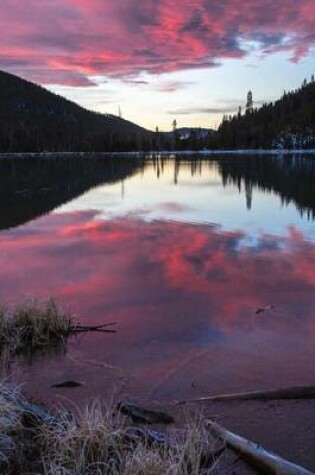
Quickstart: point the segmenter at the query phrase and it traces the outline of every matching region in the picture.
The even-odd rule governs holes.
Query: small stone
[[[51,387],[56,388],[74,388],[83,386],[83,384],[79,382],[70,380],[65,380],[67,381],[62,381],[51,385]]]

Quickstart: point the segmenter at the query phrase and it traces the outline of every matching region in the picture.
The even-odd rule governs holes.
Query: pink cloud
[[[191,68],[201,68],[215,65],[224,58],[243,58],[246,54],[239,40],[257,41],[262,52],[288,51],[293,62],[306,55],[315,43],[314,23],[315,13],[313,0],[279,0],[249,0],[242,2],[231,0],[220,2],[213,0],[162,0],[158,1],[126,0],[107,1],[101,0],[30,0],[26,3],[15,0],[3,0],[0,19],[1,37],[0,67],[42,83],[54,83],[78,85],[90,85],[88,76],[103,75],[125,77],[145,71],[152,73],[170,72]]]

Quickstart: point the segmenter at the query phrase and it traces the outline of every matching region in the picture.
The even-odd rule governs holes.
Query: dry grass
[[[201,423],[190,422],[183,431],[173,430],[169,435],[168,442],[160,443],[152,439],[143,432],[127,427],[124,419],[114,416],[111,408],[103,410],[100,404],[95,403],[90,407],[85,409],[79,417],[69,419],[65,413],[61,416],[63,420],[57,427],[44,427],[40,438],[43,443],[43,465],[45,475],[75,475],[79,474],[90,475],[197,475],[211,473],[214,460],[212,456],[212,443],[204,430]]]
[[[71,317],[65,313],[54,299],[51,298],[43,302],[32,300],[18,306],[12,310],[0,308],[0,344],[9,346],[13,353],[17,353],[25,351],[31,351],[39,348],[48,347],[53,347],[63,342],[70,336],[72,325]]]
[[[9,319],[5,307],[0,307],[0,343],[8,343],[9,333]]]
[[[19,457],[19,451],[14,439],[16,439],[21,432],[22,428],[21,417],[21,411],[18,405],[15,403],[18,392],[15,388],[2,384],[0,386],[0,473],[5,473],[11,459],[15,459]]]
[[[32,412],[37,413],[36,406],[27,404],[18,391],[3,384],[0,388],[0,472],[9,475],[19,472],[19,467],[23,467],[25,473],[35,473],[40,475],[202,475],[210,474],[213,469],[213,443],[202,427],[201,423],[190,422],[184,430],[170,432],[166,441],[151,436],[149,431],[127,426],[124,417],[114,414],[113,407],[105,409],[97,402],[75,416],[64,410],[52,419],[42,419]],[[37,421],[30,429],[30,420]]]

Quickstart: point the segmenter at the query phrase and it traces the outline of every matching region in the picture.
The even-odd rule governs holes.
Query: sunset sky
[[[158,125],[161,130],[170,130],[172,120],[176,118],[179,126],[197,126],[214,127],[220,123],[223,113],[235,113],[240,105],[245,106],[247,90],[252,89],[256,104],[276,99],[284,91],[298,87],[304,78],[309,78],[315,71],[315,0],[71,0],[1,0],[0,24],[1,32],[0,68],[41,84],[93,110],[117,114],[120,105],[123,117],[151,129]]]

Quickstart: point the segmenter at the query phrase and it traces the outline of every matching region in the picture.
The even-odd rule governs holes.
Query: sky
[[[120,106],[123,117],[150,129],[170,130],[172,121],[176,118],[178,126],[217,127],[221,121],[222,115],[235,113],[240,105],[244,107],[248,90],[252,89],[256,106],[276,99],[286,90],[295,89],[315,72],[315,0],[76,0],[1,0],[0,23],[1,32],[0,69],[7,71],[38,83],[90,109],[100,112],[117,114]]]

